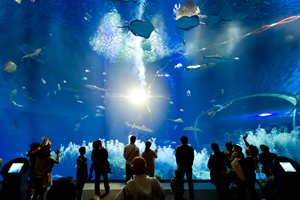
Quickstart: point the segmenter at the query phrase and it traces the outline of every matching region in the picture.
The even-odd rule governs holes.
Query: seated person
[[[75,181],[71,178],[60,178],[52,185],[47,194],[47,200],[76,200],[76,194],[77,186]]]
[[[143,199],[144,200],[164,200],[165,198],[165,192],[163,187],[160,182],[160,178],[157,174],[156,177],[157,178],[149,177],[146,174],[147,167],[145,159],[141,157],[137,156],[133,159],[133,163],[131,166],[131,170],[134,174],[134,178],[132,180],[128,181],[126,186],[124,186],[122,190],[116,195],[115,200],[122,200],[126,199],[139,200]]]
[[[257,182],[261,188],[262,191],[267,200],[277,200],[278,198],[276,189],[275,185],[275,181],[274,176],[272,173],[272,169],[270,169],[269,172],[272,175],[270,176],[269,176],[267,180],[263,180],[261,179],[257,181]]]

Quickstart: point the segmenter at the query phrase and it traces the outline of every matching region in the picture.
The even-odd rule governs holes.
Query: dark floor
[[[195,200],[218,200],[217,190],[215,188],[213,184],[208,182],[203,182],[205,183],[194,183],[195,189]],[[116,194],[120,192],[122,187],[124,186],[124,183],[110,183],[111,191],[109,194],[105,194],[103,183],[101,185],[100,183],[101,193],[101,199],[106,200],[114,200]],[[86,183],[83,193],[82,198],[84,200],[90,200],[94,195],[94,183]],[[162,183],[162,184],[165,188],[166,200],[173,200],[173,196],[170,189],[169,183]],[[264,196],[258,186],[257,184],[256,186],[256,190],[258,194],[261,199],[264,199]],[[231,195],[233,199],[238,199],[237,192],[236,190],[231,190]],[[186,191],[184,197],[186,200],[190,199],[188,197],[188,187],[186,183],[185,184],[185,189]],[[249,195],[248,194],[248,199],[250,199]],[[0,184],[0,188],[1,190],[1,186]]]

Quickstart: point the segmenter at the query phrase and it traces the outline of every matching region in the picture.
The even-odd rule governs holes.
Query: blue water
[[[125,179],[125,160],[123,156],[123,149],[130,135],[136,135],[140,154],[144,149],[144,141],[152,140],[152,149],[158,148],[158,157],[156,161],[156,173],[164,179],[172,179],[176,168],[175,153],[176,146],[180,144],[180,137],[185,134],[195,151],[195,159],[193,167],[193,179],[209,179],[208,158],[211,153],[210,144],[217,141],[221,150],[225,149],[224,144],[229,141],[240,144],[245,148],[240,136],[249,133],[248,142],[256,145],[267,144],[272,152],[300,161],[299,150],[299,112],[288,115],[296,103],[295,94],[299,92],[300,42],[300,19],[294,18],[286,23],[273,24],[289,17],[300,15],[300,2],[296,0],[280,1],[194,1],[201,11],[201,15],[211,15],[216,14],[229,21],[221,21],[214,25],[200,25],[188,31],[177,29],[174,10],[183,5],[185,0],[176,1],[170,0],[139,0],[135,3],[115,4],[105,0],[98,1],[92,0],[71,1],[63,0],[52,1],[46,0],[24,0],[19,4],[13,0],[2,0],[0,4],[0,63],[3,68],[7,62],[11,61],[17,65],[17,70],[13,73],[2,71],[0,75],[0,128],[0,156],[4,164],[15,157],[25,157],[31,143],[42,142],[41,137],[45,136],[52,141],[52,151],[60,147],[62,158],[61,163],[53,167],[53,174],[56,178],[76,175],[76,159],[79,155],[78,150],[79,146],[86,146],[89,167],[93,141],[100,139],[108,150],[113,173],[109,179]],[[117,27],[127,25],[134,19],[149,21],[156,27],[148,40],[134,35],[127,28],[121,29]],[[219,54],[228,58],[229,62],[221,62],[212,67],[193,71],[184,70],[185,67],[213,62],[203,58],[200,49],[206,56]],[[147,96],[143,103],[137,103],[130,95],[137,90],[142,90]],[[232,104],[211,118],[206,114],[214,109],[214,105],[225,105],[232,102]],[[148,132],[129,127],[125,122],[147,127],[154,132]],[[40,56],[20,59],[41,47]],[[84,85],[95,85],[100,88],[111,89],[105,92],[93,90]],[[13,99],[21,108],[10,101],[10,93],[17,88],[17,94]],[[180,130],[190,126],[200,128],[202,132]],[[261,32],[251,32],[267,25],[275,25]],[[185,122],[179,123],[167,120],[180,118]],[[185,40],[185,46],[175,33]],[[104,117],[95,117],[98,112]],[[183,67],[175,68],[180,62]],[[152,113],[148,117],[148,107]],[[268,112],[270,116],[260,116]],[[104,110],[95,106],[104,106]],[[264,175],[258,174],[258,179]]]

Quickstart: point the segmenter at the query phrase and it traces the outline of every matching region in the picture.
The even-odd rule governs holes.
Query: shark
[[[11,93],[10,91],[10,96],[9,100],[12,101],[13,101],[13,97],[16,97],[17,91],[17,89],[14,89]]]
[[[23,52],[21,53],[24,53],[25,55],[29,55],[33,52],[35,52],[35,49],[29,45],[27,44],[23,44],[17,47]],[[44,61],[40,59],[36,56],[32,56],[34,57],[29,57],[32,59],[26,59],[26,64],[27,66],[31,66],[31,60],[35,60],[37,62],[41,63],[45,63]],[[41,51],[39,54],[43,54]]]
[[[105,115],[100,113],[98,113],[94,115],[96,116],[94,117],[104,117]]]
[[[194,126],[189,126],[191,127],[186,127],[181,129],[181,130],[186,131],[192,130],[193,131],[203,131],[201,129],[193,127]]]
[[[41,51],[41,48],[37,49],[32,53],[27,55],[26,55],[21,58],[21,61],[23,61],[23,59],[27,57],[31,58],[31,57],[35,56],[39,57],[38,56]]]
[[[217,55],[219,54],[209,56],[205,56],[201,50],[202,56],[203,54],[204,59],[208,59],[213,60],[220,62],[226,62],[230,60],[228,59],[223,56]]]
[[[100,88],[96,86],[90,85],[85,85],[85,87],[89,88],[94,90],[108,92],[106,91],[110,90],[110,88],[108,89]]]
[[[116,0],[107,0],[113,3],[117,2],[120,3],[120,4],[133,2],[136,3],[136,1],[130,1]]]
[[[132,127],[133,128],[134,128],[145,131],[150,132],[154,132],[154,131],[148,128],[143,125],[144,126],[138,126],[134,124],[132,125],[127,122],[126,123],[127,125]]]
[[[25,94],[22,94],[28,99],[34,101],[35,101],[37,100],[30,97]]]
[[[211,117],[212,117],[218,112],[222,111],[223,110],[232,104],[232,102],[231,102],[227,104],[223,106],[224,105],[213,105],[218,108],[212,111],[206,113]]]
[[[189,71],[191,70],[195,70],[202,69],[207,67],[211,67],[217,64],[218,63],[208,63],[206,64],[197,65],[193,65],[186,67],[183,68],[187,70]]]
[[[174,119],[165,118],[174,122],[183,123],[184,123],[182,119],[181,118],[173,120]]]

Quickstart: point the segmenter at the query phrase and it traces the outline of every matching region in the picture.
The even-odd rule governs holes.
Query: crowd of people
[[[86,180],[90,180],[95,172],[95,196],[91,199],[100,200],[100,178],[103,177],[105,192],[107,194],[111,191],[109,184],[108,173],[112,173],[108,159],[108,153],[107,149],[103,147],[101,140],[96,140],[93,144],[93,150],[91,156],[92,164],[88,175],[87,158],[84,156],[86,152],[86,147],[80,147],[79,150],[80,155],[77,159],[77,169],[76,182],[69,178],[61,178],[53,184],[51,171],[54,165],[60,163],[60,152],[58,148],[56,151],[56,159],[50,155],[51,149],[49,142],[45,140],[43,144],[35,143],[31,144],[30,149],[27,155],[31,163],[29,184],[27,192],[27,200],[43,200],[48,187],[51,187],[47,194],[47,200],[72,199],[82,200],[82,193]],[[262,164],[262,173],[266,174],[268,180],[257,180],[264,194],[271,199],[277,199],[274,187],[274,177],[271,170],[271,161],[278,156],[269,152],[269,148],[264,145],[260,146],[262,152],[260,155],[258,148],[252,145],[247,142],[247,134],[242,137],[247,147],[246,152],[246,158],[242,151],[242,147],[233,143],[229,142],[225,144],[226,151],[221,152],[217,143],[212,143],[211,147],[214,153],[209,157],[208,166],[210,171],[211,181],[215,186],[217,190],[219,199],[231,199],[230,188],[230,184],[236,185],[238,192],[238,198],[242,200],[247,199],[247,188],[251,199],[259,199],[258,195],[255,190],[256,176],[255,172],[259,172],[258,162]],[[115,200],[123,200],[130,199],[134,200],[147,199],[145,200],[165,199],[165,191],[161,183],[161,176],[155,175],[155,160],[158,156],[157,149],[151,150],[151,141],[146,141],[145,146],[145,150],[140,154],[139,148],[135,144],[136,138],[134,135],[130,137],[130,143],[125,146],[123,155],[126,162],[125,170],[126,178],[126,184],[119,193],[115,196]],[[189,198],[194,199],[195,195],[192,174],[193,174],[194,150],[188,143],[188,139],[185,135],[180,138],[181,144],[177,146],[175,155],[176,159],[177,167],[175,171],[175,175],[170,184],[171,192],[174,196],[174,200],[182,200],[185,192],[184,185],[184,175],[186,175],[189,191]],[[35,190],[32,196],[33,187]]]

